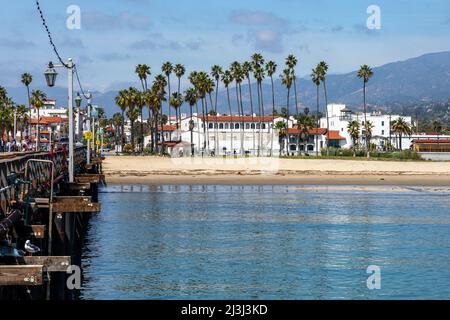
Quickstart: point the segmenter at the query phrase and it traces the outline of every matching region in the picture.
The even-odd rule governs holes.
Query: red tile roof
[[[324,128],[309,128],[308,130],[308,134],[311,135],[326,135],[328,129]],[[340,135],[339,131],[330,130],[328,135],[330,140],[346,140],[344,137],[340,136]],[[289,128],[288,131],[289,134],[298,134],[301,132],[296,128]]]
[[[175,131],[177,130],[176,125],[163,125],[162,130],[161,131],[161,126],[158,127],[159,132],[160,131],[169,132]]]
[[[68,123],[68,118],[56,117],[41,117],[39,121],[39,123],[43,125],[48,124],[55,124]],[[37,124],[37,118],[32,118],[30,122],[32,124]]]
[[[326,128],[309,128],[308,130],[308,134],[311,135],[325,135],[326,133]],[[298,134],[302,132],[297,128],[288,128],[288,133],[291,134]]]
[[[336,130],[337,131],[331,130],[330,129],[328,136],[329,140],[346,140],[346,138],[345,138],[341,136],[340,137],[340,132]]]

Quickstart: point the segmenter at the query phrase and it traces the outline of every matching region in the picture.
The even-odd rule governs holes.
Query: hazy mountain
[[[374,76],[369,83],[367,100],[369,104],[381,107],[393,104],[399,105],[413,104],[431,101],[444,101],[450,99],[450,52],[428,54],[403,61],[390,63],[379,67],[373,68]],[[362,104],[362,81],[356,77],[356,71],[351,73],[336,75],[328,75],[327,80],[329,102],[338,102],[345,103],[356,109],[360,108]],[[316,110],[316,88],[308,78],[298,79],[299,101],[302,106],[307,106],[312,110]],[[119,110],[113,101],[118,91],[109,91],[104,93],[94,92],[94,103],[105,107],[106,113],[110,116]],[[286,105],[287,95],[286,89],[282,85],[278,75],[282,72],[280,65],[275,79],[275,99],[278,109]],[[44,90],[48,96],[58,100],[58,105],[64,104],[68,92],[63,88],[39,88]],[[266,112],[271,112],[272,102],[270,81],[263,82],[264,105]],[[26,103],[26,90],[22,87],[17,88],[6,88],[16,102]],[[219,111],[227,113],[228,108],[226,94],[222,86],[219,95]],[[245,81],[242,86],[245,110],[249,113],[250,109],[248,86]],[[235,88],[230,87],[231,100],[233,112],[237,112]],[[290,106],[291,113],[295,112],[294,93],[292,89]],[[253,86],[254,107],[256,112],[256,86]],[[321,110],[324,105],[324,99],[322,94],[321,98]],[[183,107],[185,113],[187,108]]]

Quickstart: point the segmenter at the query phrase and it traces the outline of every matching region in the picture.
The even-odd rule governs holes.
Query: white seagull
[[[31,240],[27,240],[25,243],[24,250],[31,254],[33,254],[39,252],[40,252],[40,248],[34,245],[29,241]]]

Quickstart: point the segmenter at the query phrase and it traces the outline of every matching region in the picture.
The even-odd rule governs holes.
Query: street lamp
[[[48,87],[54,87],[58,73],[56,72],[55,68],[66,68],[68,72],[68,100],[69,122],[69,182],[72,183],[74,182],[74,136],[73,97],[73,81],[74,63],[70,57],[67,62],[60,65],[55,65],[50,61],[47,68],[44,73]]]
[[[79,109],[81,105],[82,99],[79,92],[78,92],[76,97],[75,100],[76,107]]]
[[[56,78],[58,74],[56,71],[52,62],[49,62],[48,67],[44,73],[47,84],[50,87],[54,87],[56,79]]]

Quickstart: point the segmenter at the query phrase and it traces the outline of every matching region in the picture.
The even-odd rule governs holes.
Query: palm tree
[[[233,138],[234,132],[233,134],[234,128],[233,117],[230,99],[229,86],[233,81],[233,77],[232,73],[228,70],[227,70],[223,73],[222,78],[222,82],[223,82],[227,92],[227,98],[228,106],[230,117],[230,122],[231,142],[231,152],[233,152]]]
[[[241,85],[244,76],[241,64],[236,61],[231,64],[230,70],[232,74],[236,84],[236,94],[238,106],[239,115],[240,119],[240,128],[241,134],[240,138],[241,142],[240,141],[241,149],[241,155],[245,155],[244,144],[244,114],[242,100],[242,94]]]
[[[287,68],[291,70],[293,80],[294,90],[295,99],[296,109],[296,113],[297,117],[299,116],[298,97],[297,90],[296,77],[295,68],[298,62],[297,58],[294,55],[290,54],[286,59],[286,64]]]
[[[328,98],[326,82],[326,77],[328,70],[328,65],[325,61],[321,61],[318,66],[318,70],[320,71],[320,79],[323,84],[325,101],[326,123],[327,121],[327,133],[326,148],[327,156],[329,156],[329,124],[328,103]]]
[[[185,67],[181,64],[176,64],[174,68],[174,72],[178,80],[178,84],[177,91],[178,94],[181,98],[181,78],[184,76],[185,72]],[[179,110],[179,120],[177,116],[177,128],[179,128],[178,124],[178,120],[180,124],[181,127],[181,110]],[[180,107],[178,108],[181,108],[181,104]],[[169,101],[170,103],[170,100]],[[183,103],[183,100],[182,101]]]
[[[32,83],[33,79],[32,75],[28,73],[24,73],[21,77],[21,82],[26,86],[27,92],[28,101],[29,115],[30,120],[31,118],[31,105],[30,98],[31,100],[30,93],[30,84]],[[28,129],[28,136],[31,136],[31,124]]]
[[[411,127],[404,119],[405,118],[400,117],[393,123],[392,128],[395,133],[398,134],[399,138],[399,149],[402,150],[402,137],[405,135],[411,136],[412,132],[412,128]]]
[[[263,100],[262,83],[265,77],[265,72],[263,68],[259,65],[255,65],[254,68],[254,75],[257,82],[258,93],[259,115],[259,123],[258,150],[258,156],[260,156],[260,152],[261,152],[263,148],[262,133],[263,127],[262,123],[262,119],[264,116],[264,104]]]
[[[121,151],[123,152],[124,143],[126,138],[124,130],[125,116],[125,112],[128,106],[128,91],[124,89],[119,91],[117,96],[115,97],[115,101],[116,105],[120,107],[122,117],[121,128]]]
[[[255,139],[255,131],[254,114],[253,99],[252,88],[250,78],[250,73],[254,71],[253,70],[254,63],[248,61],[242,62],[241,69],[243,77],[247,79],[248,86],[249,90],[250,104],[250,110],[252,121],[251,126],[252,130],[253,146],[253,153],[256,148]],[[258,100],[259,98],[259,93],[258,95]]]
[[[47,98],[45,93],[39,90],[33,90],[31,96],[30,102],[37,110],[37,116],[36,137],[36,151],[40,150],[39,149],[40,137],[39,138],[40,132],[40,117],[39,112],[40,108],[44,105],[45,101],[46,97]]]
[[[148,90],[147,83],[147,79],[151,74],[151,70],[149,66],[145,64],[138,64],[135,69],[135,72],[138,76],[141,82],[142,88],[142,92],[144,93]],[[143,115],[143,108],[141,108],[141,115],[140,113],[141,119],[141,138],[140,136],[141,142],[141,152],[143,152],[144,146],[144,142]],[[151,116],[150,111],[150,107],[149,110],[149,120],[147,121],[150,121]]]
[[[352,140],[353,144],[353,157],[356,157],[356,150],[360,136],[360,125],[358,121],[356,120],[350,121],[347,127],[348,132]]]
[[[215,132],[215,143],[217,155],[219,152],[219,137],[218,133],[217,114],[217,110],[218,96],[220,79],[223,72],[222,68],[218,65],[214,65],[211,69],[211,75],[215,81],[215,85],[216,89],[215,96],[214,111],[216,115],[214,124]]]
[[[289,110],[290,94],[290,90],[292,85],[293,79],[292,75],[291,70],[287,69],[284,69],[282,74],[281,75],[281,80],[283,85],[286,86],[287,90],[287,98],[286,117],[286,126],[288,129],[289,125],[288,123],[289,119]],[[288,156],[289,150],[288,152],[289,146],[289,142],[287,142],[286,145],[286,153]]]
[[[176,113],[176,120],[177,118],[176,124],[176,128],[178,132],[179,129],[178,115],[179,109],[183,103],[183,99],[182,95],[177,92],[176,92],[171,95],[169,102],[170,106],[174,108]],[[178,140],[178,137],[177,138]]]
[[[373,75],[373,72],[371,68],[367,65],[362,65],[359,70],[357,75],[359,79],[363,79],[363,89],[364,109],[364,120],[366,124],[367,122],[367,114],[366,105],[366,87],[369,80]],[[367,130],[366,131],[366,145],[367,157],[370,158],[370,149],[369,151],[370,142],[368,141]]]
[[[150,92],[146,96],[147,102],[152,109],[153,117],[153,127],[155,128],[154,133],[154,137],[152,140],[155,145],[152,149],[158,149],[159,139],[158,130],[158,126],[162,126],[162,119],[163,121],[162,112],[162,104],[165,99],[165,88],[167,84],[166,78],[161,74],[155,76]],[[158,150],[162,156],[164,153],[164,145],[162,140],[162,147]],[[162,139],[164,141],[164,136],[162,133]],[[161,119],[159,116],[161,113]]]
[[[321,81],[321,71],[318,65],[316,68],[312,70],[311,78],[313,83],[315,84],[317,89],[316,96],[316,103],[317,121],[320,121],[319,116],[319,89]],[[319,151],[318,134],[315,137],[316,152],[316,156],[320,155],[319,154]],[[316,127],[320,128],[320,124]]]
[[[272,114],[274,117],[275,113],[275,99],[274,86],[273,75],[276,73],[277,65],[274,61],[268,61],[265,67],[266,69],[266,71],[271,80],[272,98]],[[274,130],[272,130],[271,146],[270,155],[271,156],[272,156],[273,150],[273,140]]]
[[[171,91],[170,76],[173,71],[173,66],[171,62],[165,62],[162,66],[162,71],[165,75],[167,80],[166,83],[168,87],[168,96],[171,97]],[[168,117],[169,125],[171,125],[171,108],[169,103],[168,105]],[[170,141],[171,139],[171,133],[169,133]]]
[[[262,147],[262,136],[261,134],[262,130],[262,126],[261,117],[264,117],[264,106],[263,102],[262,83],[264,79],[265,75],[264,65],[265,61],[261,54],[256,53],[251,56],[252,61],[252,65],[254,73],[255,78],[257,81],[258,105],[259,115],[259,119],[258,125],[259,123],[258,148],[258,156],[259,158]]]
[[[279,134],[279,144],[280,146],[279,153],[280,158],[282,154],[282,149],[284,148],[283,144],[284,144],[287,133],[287,128],[286,123],[282,121],[278,121],[275,125],[275,129],[278,130]]]
[[[189,129],[190,133],[191,149],[191,155],[193,158],[195,151],[194,152],[193,134],[194,127],[193,114],[193,106],[196,105],[197,101],[197,94],[195,88],[190,88],[185,91],[185,103],[186,101],[189,105],[190,109],[190,114]]]

